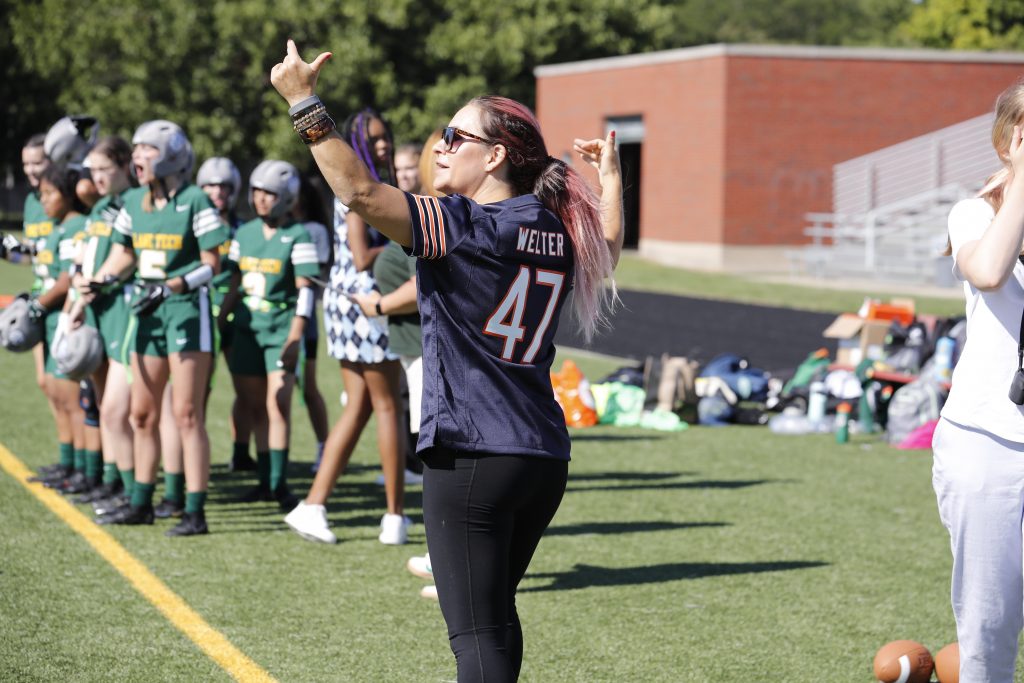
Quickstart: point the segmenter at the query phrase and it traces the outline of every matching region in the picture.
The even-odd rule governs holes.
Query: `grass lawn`
[[[746,276],[683,270],[651,262],[625,251],[616,270],[616,280],[622,288],[715,299],[828,312],[857,311],[866,296],[885,301],[895,296],[907,296],[894,293],[883,285],[869,291],[847,291],[774,282],[767,282]],[[964,304],[958,290],[952,290],[949,298],[913,296],[917,312],[943,316],[964,315]]]
[[[868,437],[838,446],[829,436],[776,436],[763,427],[695,428],[673,434],[601,427],[575,431],[568,493],[521,587],[518,602],[527,641],[522,681],[869,682],[873,655],[884,642],[904,638],[920,640],[934,652],[956,637],[949,602],[949,551],[930,487],[930,453],[895,451]],[[192,539],[165,539],[167,525],[110,529],[112,535],[243,652],[281,681],[451,681],[455,671],[437,604],[417,597],[423,582],[404,571],[406,557],[424,552],[423,526],[415,526],[408,547],[385,547],[375,540],[384,494],[373,482],[378,471],[372,424],[329,505],[329,517],[341,541],[336,547],[310,543],[287,531],[274,504],[240,504],[232,501],[249,483],[244,475],[227,474],[230,383],[221,362],[207,420],[213,446],[214,471],[208,515],[212,534]],[[0,573],[0,679],[23,681],[216,681],[229,677],[172,626],[81,539],[13,479],[0,471],[0,523],[4,528]],[[56,459],[52,420],[34,383],[30,356],[0,352],[0,441],[32,468]],[[297,405],[291,474],[294,489],[305,492],[314,444],[302,407]],[[332,419],[338,417],[340,381],[334,362],[322,361],[319,375]],[[17,292],[27,272],[0,264],[0,292]],[[583,355],[577,362],[595,378],[617,364]],[[407,512],[420,523],[421,490],[407,492]]]

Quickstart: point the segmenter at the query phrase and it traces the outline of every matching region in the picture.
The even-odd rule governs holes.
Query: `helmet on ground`
[[[0,314],[0,345],[12,352],[24,352],[30,350],[44,338],[44,321],[40,318],[34,318],[30,314],[27,296],[23,295],[15,299]]]
[[[48,159],[55,164],[62,166],[82,166],[86,156],[95,144],[99,130],[99,124],[95,117],[84,115],[75,115],[62,117],[48,130],[44,140],[44,152]]]
[[[225,157],[213,157],[206,160],[200,167],[197,175],[196,184],[201,187],[208,185],[227,185],[230,189],[228,195],[227,207],[232,208],[236,203],[241,187],[241,179],[239,170],[231,160]]]
[[[160,152],[153,163],[153,173],[158,179],[173,176],[186,176],[190,173],[194,159],[191,144],[181,127],[172,122],[164,120],[153,120],[141,124],[136,130],[132,139],[132,145],[144,144],[154,147]]]
[[[278,160],[264,160],[255,168],[250,177],[249,186],[249,201],[254,210],[253,189],[259,189],[276,195],[277,199],[271,209],[268,218],[278,220],[290,211],[299,194],[300,186],[300,178],[297,169],[289,163]]]
[[[84,379],[90,375],[98,368],[104,357],[104,347],[102,339],[98,331],[93,327],[83,325],[60,336],[53,351],[58,371],[66,375],[71,379],[76,381]]]

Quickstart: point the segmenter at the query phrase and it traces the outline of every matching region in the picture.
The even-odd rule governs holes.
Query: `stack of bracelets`
[[[303,142],[308,145],[316,142],[335,130],[335,123],[328,113],[318,96],[312,95],[289,108],[289,113],[293,121],[294,130],[298,133]]]

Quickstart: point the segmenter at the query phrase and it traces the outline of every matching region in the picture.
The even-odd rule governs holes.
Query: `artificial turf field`
[[[888,640],[914,638],[935,651],[956,637],[948,597],[949,551],[930,487],[930,453],[897,451],[866,437],[838,446],[827,436],[780,436],[758,427],[696,428],[673,434],[603,427],[576,431],[568,491],[521,587],[518,603],[526,635],[523,681],[653,681],[822,682],[870,681],[873,653]],[[407,547],[385,547],[375,539],[384,496],[373,481],[378,471],[373,432],[368,429],[327,510],[341,543],[333,547],[307,542],[287,530],[275,505],[232,502],[250,483],[244,474],[227,474],[230,383],[220,363],[207,420],[215,459],[206,537],[167,540],[161,532],[169,526],[110,528],[111,535],[247,656],[279,681],[453,681],[454,667],[437,604],[417,596],[423,582],[403,570],[407,556],[424,552],[423,526],[415,526]],[[80,537],[11,477],[0,471],[0,681],[228,681],[229,676],[172,625]],[[44,399],[34,384],[31,357],[1,352],[0,357],[0,441],[30,468],[56,460],[56,440]],[[308,487],[313,440],[302,406],[297,404],[290,476],[298,493]],[[332,420],[338,416],[339,374],[334,362],[323,360],[319,375]],[[0,292],[16,292],[26,273],[6,265],[0,267]],[[579,357],[583,371],[596,378],[616,365],[610,361]],[[421,522],[419,488],[407,492],[407,513]]]

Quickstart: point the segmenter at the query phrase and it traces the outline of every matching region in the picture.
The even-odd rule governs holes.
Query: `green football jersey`
[[[236,234],[242,224],[243,223],[232,214],[229,217],[227,238],[218,248],[221,257],[220,261],[221,269],[211,282],[211,287],[215,293],[216,298],[215,301],[219,306],[224,294],[228,292],[232,272],[230,260],[230,248]]]
[[[100,199],[90,213],[86,221],[86,233],[84,242],[81,246],[82,271],[84,276],[91,280],[109,255],[113,242],[113,228],[114,222],[123,204],[122,195],[109,195]]]
[[[231,268],[241,274],[242,301],[235,309],[235,325],[257,332],[278,332],[290,325],[297,299],[298,292],[295,281],[297,277],[316,277],[320,271],[315,247],[303,223],[294,223],[275,229],[269,239],[265,238],[262,219],[255,219],[239,227],[231,246]]]
[[[128,190],[123,196],[124,204],[114,223],[113,241],[134,249],[136,256],[136,279],[146,281],[163,281],[186,274],[201,265],[200,251],[215,249],[226,240],[227,231],[210,200],[202,190],[192,185],[187,185],[180,188],[162,209],[147,211],[142,207],[150,189],[144,187]]]
[[[79,214],[64,219],[63,223],[51,230],[48,235],[37,243],[37,250],[34,268],[36,277],[41,281],[41,288],[39,294],[49,291],[55,284],[61,273],[69,270],[74,256],[76,247],[74,239],[75,235],[84,231],[85,223],[85,217]]]
[[[44,242],[55,229],[54,221],[46,215],[39,200],[38,191],[31,191],[26,197],[23,212],[23,227],[25,240],[31,244],[38,253]],[[39,295],[44,281],[37,276],[32,286],[32,294]],[[40,265],[37,257],[32,257],[33,268],[38,272]]]

